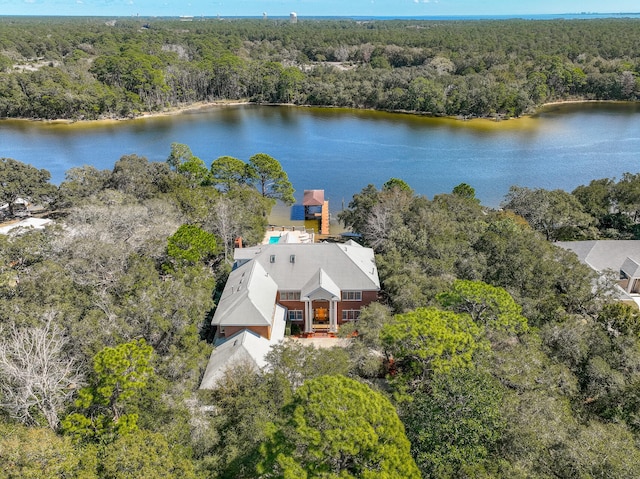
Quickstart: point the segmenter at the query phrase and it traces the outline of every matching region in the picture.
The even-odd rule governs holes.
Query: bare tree
[[[53,324],[55,313],[50,311],[44,318],[45,322],[42,327],[17,329],[14,325],[6,335],[0,333],[0,390],[1,394],[0,405],[13,417],[25,424],[40,424],[43,418],[49,427],[54,430],[58,427],[60,413],[76,388],[82,382],[82,377],[74,357],[69,355],[66,349],[68,341],[57,326]]]
[[[239,212],[230,199],[222,198],[216,205],[215,211],[210,220],[210,227],[217,235],[221,237],[224,243],[224,247],[225,261],[232,255],[232,251],[234,239],[239,233],[240,227]]]

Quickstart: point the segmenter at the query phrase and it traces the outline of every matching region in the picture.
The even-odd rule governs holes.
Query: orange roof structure
[[[324,202],[324,190],[304,190],[303,206],[322,206]]]

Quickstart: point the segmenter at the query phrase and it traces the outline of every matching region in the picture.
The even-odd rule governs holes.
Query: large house
[[[341,324],[358,319],[361,308],[377,300],[380,286],[373,250],[362,246],[352,240],[345,243],[278,243],[235,249],[234,267],[228,279],[211,323],[216,329],[216,348],[212,354],[201,385],[204,389],[213,387],[231,363],[238,360],[247,361],[257,368],[264,366],[264,357],[272,345],[283,339],[287,320],[307,337],[319,333],[336,333]]]

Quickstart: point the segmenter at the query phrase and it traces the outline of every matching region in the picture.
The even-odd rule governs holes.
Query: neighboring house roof
[[[322,206],[324,202],[324,190],[304,190],[303,202],[303,206]]]
[[[592,240],[587,241],[557,242],[553,244],[577,254],[579,260],[603,276],[608,270],[617,274],[622,270],[630,278],[640,278],[640,262],[633,258],[640,258],[640,240]],[[615,284],[615,297],[619,300],[636,302],[640,308],[640,300],[636,295],[632,296],[618,284]]]
[[[231,326],[272,326],[273,315],[278,287],[274,281],[258,262],[249,262],[232,271],[228,279],[212,320],[212,325]]]
[[[228,369],[243,364],[257,370],[264,368],[266,364],[265,358],[271,347],[284,339],[285,325],[285,309],[277,305],[275,312],[271,339],[269,340],[247,329],[241,331],[232,336],[216,347],[212,353],[200,385],[200,389],[211,389],[215,387],[219,380],[223,378]]]
[[[250,248],[236,249],[235,253],[236,265],[243,265],[249,262],[258,262],[276,283],[280,291],[290,290],[295,291],[301,290],[315,278],[320,281],[319,273],[321,269],[327,276],[325,284],[330,280],[335,286],[331,285],[331,291],[358,290],[368,291],[379,290],[380,286],[373,250],[369,248],[365,248],[353,241],[341,244],[333,243],[299,244],[280,244],[262,245]]]
[[[629,278],[640,278],[640,265],[637,261],[633,259],[628,257],[619,269],[624,272]]]
[[[555,244],[565,249],[575,252],[579,260],[602,274],[605,270],[620,271],[627,258],[640,259],[640,240],[594,240],[592,241],[555,242]]]

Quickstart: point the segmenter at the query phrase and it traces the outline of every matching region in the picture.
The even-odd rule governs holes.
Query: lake
[[[502,121],[480,120],[468,121],[356,110],[247,105],[215,107],[168,116],[123,121],[67,124],[6,120],[0,121],[0,157],[9,157],[49,170],[55,183],[61,182],[68,168],[89,164],[101,169],[110,169],[123,154],[138,154],[152,161],[166,161],[172,142],[184,143],[209,166],[216,157],[227,155],[246,160],[255,153],[264,152],[279,160],[296,189],[296,198],[300,200],[304,189],[324,189],[333,213],[350,201],[352,195],[370,183],[379,187],[391,177],[403,178],[417,193],[429,196],[449,192],[462,181],[471,185],[484,205],[497,207],[511,185],[570,190],[593,179],[619,177],[625,172],[640,172],[640,104],[585,103],[550,106],[533,117]]]

